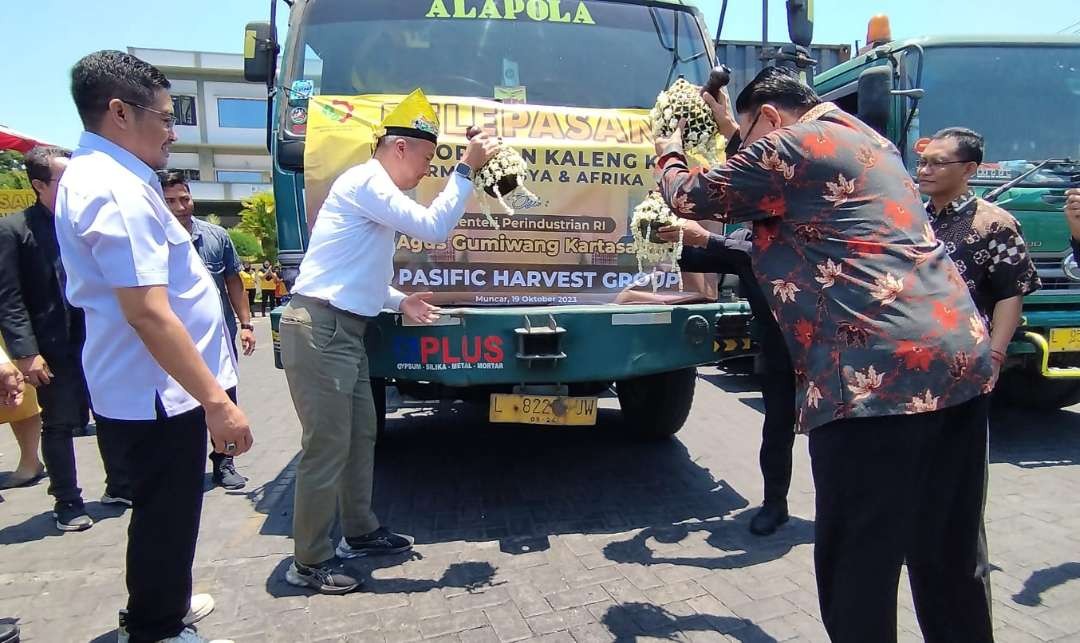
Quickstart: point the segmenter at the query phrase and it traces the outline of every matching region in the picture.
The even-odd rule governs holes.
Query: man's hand
[[[241,329],[240,334],[241,347],[244,355],[249,356],[253,354],[256,346],[256,338],[254,332],[249,329]]]
[[[419,324],[431,324],[438,320],[439,316],[439,308],[427,302],[433,297],[433,292],[418,292],[408,296],[400,303],[400,310],[411,322]]]
[[[0,406],[14,407],[20,405],[22,401],[24,389],[23,377],[21,372],[13,363],[7,362],[0,365]]]
[[[682,132],[686,125],[686,119],[684,118],[679,121],[677,128],[669,137],[665,138],[657,136],[654,141],[656,155],[658,159],[670,153],[683,153],[684,147],[682,137]]]
[[[481,169],[497,152],[501,145],[501,138],[494,137],[482,132],[470,138],[465,152],[461,160],[475,172]]]
[[[679,241],[679,233],[682,229],[683,241],[684,245],[692,247],[703,248],[707,245],[711,234],[697,222],[689,220],[683,220],[680,225],[664,226],[658,229],[657,233],[663,240],[672,243]]]
[[[702,98],[711,110],[719,131],[729,141],[739,128],[738,123],[734,117],[731,109],[729,97],[726,86],[719,91],[719,101],[710,94],[702,91]]]
[[[1080,241],[1080,188],[1071,188],[1065,192],[1067,199],[1065,209],[1066,218],[1073,238]]]
[[[227,398],[224,402],[204,407],[206,416],[206,424],[211,437],[215,452],[223,453],[229,456],[238,456],[248,451],[254,443],[248,420],[243,412]]]
[[[15,360],[16,364],[29,383],[36,387],[40,387],[47,386],[51,381],[53,374],[41,354],[32,356]]]

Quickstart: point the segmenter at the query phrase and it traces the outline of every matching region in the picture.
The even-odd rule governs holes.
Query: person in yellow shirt
[[[238,273],[248,298],[249,308],[253,313],[255,309],[256,283],[254,274],[250,264],[245,261],[242,266],[242,270]]]
[[[258,272],[257,276],[262,294],[261,307],[261,312],[264,318],[267,314],[267,307],[272,311],[277,305],[276,288],[276,279],[277,275],[272,266],[270,260],[265,260],[262,267]]]
[[[0,482],[1,489],[29,486],[45,477],[45,469],[38,456],[42,425],[41,410],[39,406],[35,388],[28,384],[24,384],[20,401],[15,405],[5,406],[0,403],[0,425],[9,423],[15,436],[20,452],[19,464],[16,469]],[[6,346],[0,337],[0,354],[6,355]],[[17,378],[22,381],[21,373]]]

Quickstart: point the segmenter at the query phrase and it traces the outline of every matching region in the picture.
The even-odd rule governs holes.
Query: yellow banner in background
[[[4,216],[21,211],[33,205],[36,201],[36,195],[32,189],[0,189],[0,216]]]
[[[683,291],[679,292],[677,275],[667,272],[657,276],[662,286],[658,293],[639,271],[629,226],[633,210],[655,186],[654,157],[648,111],[563,108],[501,103],[484,99],[429,97],[441,121],[441,133],[429,174],[409,196],[426,205],[440,192],[466,146],[465,131],[476,123],[521,153],[530,168],[525,184],[537,196],[536,200],[515,192],[506,199],[517,212],[509,217],[493,198],[487,203],[499,227],[493,230],[482,213],[479,194],[470,200],[463,218],[445,243],[424,243],[399,234],[395,262],[394,285],[405,292],[431,290],[440,304],[638,303],[714,300],[716,295],[716,276],[685,274]],[[310,100],[305,157],[305,204],[310,227],[336,178],[347,169],[370,159],[380,122],[404,97],[393,95],[317,96]]]

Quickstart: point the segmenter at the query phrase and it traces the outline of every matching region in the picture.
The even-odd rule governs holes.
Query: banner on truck
[[[0,189],[0,217],[18,212],[30,207],[36,203],[36,193],[31,189]]]
[[[678,277],[667,265],[639,273],[629,225],[634,207],[655,187],[655,160],[648,111],[562,108],[502,103],[482,99],[430,97],[441,121],[441,133],[429,175],[408,195],[426,205],[440,192],[466,146],[465,132],[473,123],[498,136],[523,155],[530,169],[525,181],[535,200],[516,192],[506,198],[516,213],[508,216],[493,198],[487,201],[498,228],[491,227],[481,208],[479,191],[470,200],[463,218],[445,242],[432,244],[398,234],[393,285],[404,292],[433,291],[441,305],[580,304],[715,301],[717,276],[685,273],[681,292]],[[335,179],[346,170],[371,158],[378,125],[403,97],[394,95],[314,96],[309,103],[305,160],[305,205],[310,228]]]

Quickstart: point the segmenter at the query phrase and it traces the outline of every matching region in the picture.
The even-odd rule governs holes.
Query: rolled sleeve
[[[144,195],[116,196],[112,200],[100,199],[90,204],[83,216],[84,227],[79,236],[86,243],[108,286],[118,288],[167,285],[169,280],[169,244],[168,229]]]
[[[231,238],[226,229],[222,234],[224,273],[226,277],[237,275],[241,272],[242,266]]]

